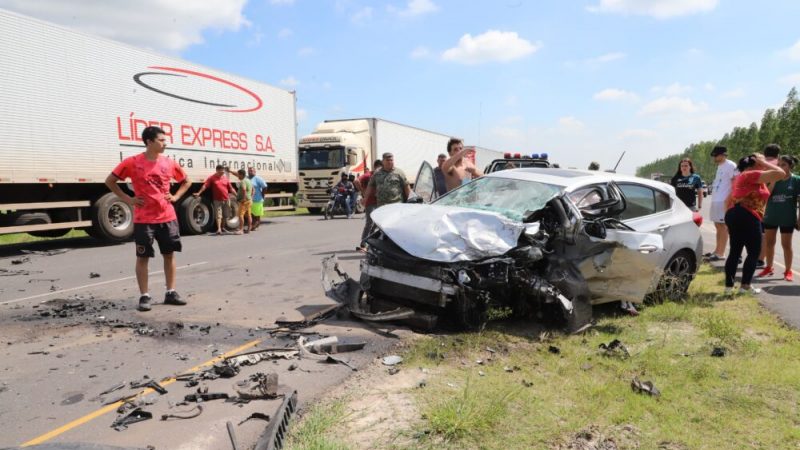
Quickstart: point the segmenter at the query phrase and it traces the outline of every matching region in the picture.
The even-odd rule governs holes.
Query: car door
[[[427,161],[423,161],[419,169],[415,180],[414,189],[414,193],[421,198],[424,203],[429,203],[438,198],[437,191],[438,193],[436,179],[433,168],[431,166]]]

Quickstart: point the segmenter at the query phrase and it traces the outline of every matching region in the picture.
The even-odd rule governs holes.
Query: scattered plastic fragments
[[[383,364],[389,366],[393,366],[402,363],[403,359],[403,358],[397,355],[390,355],[383,358],[382,361]]]
[[[662,394],[660,392],[651,381],[641,381],[635,376],[631,382],[631,387],[634,392],[645,394],[656,397],[660,396]]]
[[[240,398],[247,400],[262,399],[273,399],[278,397],[278,374],[273,372],[266,374],[259,372],[250,376],[249,379],[238,383],[235,387],[236,391]]]
[[[711,353],[712,358],[713,357],[723,357],[726,355],[727,349],[724,347],[714,347]]]
[[[561,352],[560,348],[552,345],[551,344],[548,348],[548,352],[554,354],[560,354]]]
[[[127,429],[128,426],[139,422],[147,420],[152,419],[152,413],[145,411],[140,408],[137,408],[127,414],[117,417],[110,427],[114,428],[117,431],[121,431]]]
[[[194,418],[199,416],[203,411],[202,405],[198,405],[187,411],[178,411],[169,414],[165,414],[161,416],[161,420],[165,421],[169,419],[189,419]]]
[[[603,356],[615,356],[620,357],[624,359],[630,357],[629,351],[625,345],[618,339],[613,339],[609,344],[601,343],[598,347],[603,350]]]

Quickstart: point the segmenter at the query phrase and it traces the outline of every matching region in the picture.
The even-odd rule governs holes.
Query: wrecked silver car
[[[404,320],[422,329],[440,325],[472,329],[482,326],[491,307],[511,308],[516,314],[560,316],[569,330],[575,332],[590,324],[593,304],[615,301],[643,302],[646,296],[660,288],[679,295],[685,292],[694,275],[702,246],[697,225],[692,222],[691,212],[661,183],[609,174],[553,169],[522,169],[497,172],[464,185],[429,204],[398,204],[381,207],[371,214],[376,227],[368,241],[369,248],[357,282],[340,271],[334,258],[325,259],[323,281],[331,296],[344,303],[355,316],[371,321]],[[625,210],[645,210],[648,204],[640,198],[628,200],[620,185],[632,183],[663,190],[662,210],[654,212],[658,221],[671,224],[653,232],[636,231],[628,222],[647,223],[640,217],[625,216]],[[664,231],[674,227],[672,236]],[[417,185],[417,193],[426,188]]]

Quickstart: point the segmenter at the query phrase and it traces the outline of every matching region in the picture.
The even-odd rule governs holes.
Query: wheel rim
[[[208,223],[210,219],[210,212],[208,207],[202,202],[198,202],[195,206],[192,211],[192,221],[197,227],[201,229],[205,227]]]
[[[121,202],[115,202],[109,207],[107,216],[110,226],[114,229],[120,231],[128,229],[133,221],[131,208],[126,204]]]
[[[685,255],[678,255],[671,260],[664,273],[662,291],[668,298],[673,298],[682,295],[686,290],[690,281],[692,269],[692,263]]]

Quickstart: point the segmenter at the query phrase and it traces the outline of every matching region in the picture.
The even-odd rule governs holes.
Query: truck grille
[[[327,187],[332,186],[334,181],[333,177],[316,177],[314,178],[305,178],[303,181],[303,187],[306,189],[322,189],[324,193],[324,191]]]

